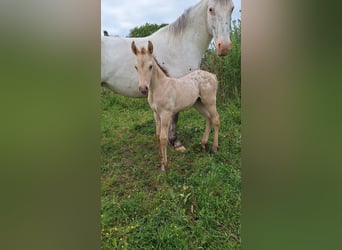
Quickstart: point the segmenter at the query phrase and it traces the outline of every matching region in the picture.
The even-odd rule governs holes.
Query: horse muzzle
[[[142,94],[147,95],[148,91],[148,87],[146,85],[144,86],[139,86],[139,90]]]
[[[221,56],[226,56],[232,48],[232,42],[230,40],[226,40],[218,39],[216,42],[216,50],[218,55]]]

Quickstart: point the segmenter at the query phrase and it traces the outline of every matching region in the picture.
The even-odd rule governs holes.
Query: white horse
[[[170,76],[175,77],[179,77],[197,69],[199,69],[202,56],[212,39],[214,39],[218,55],[223,56],[227,55],[232,48],[232,44],[230,38],[230,31],[231,15],[234,8],[232,0],[201,0],[200,2],[186,10],[176,21],[162,28],[150,36],[142,38],[134,38],[135,43],[139,46],[145,45],[148,40],[152,41],[156,48],[154,54],[156,58],[164,68],[168,70]],[[119,94],[130,97],[147,97],[139,91],[137,74],[134,71],[135,56],[131,52],[131,44],[133,38],[122,38],[106,36],[101,36],[101,85],[106,87]],[[176,148],[183,150],[185,149],[177,139],[176,131],[177,113],[171,123],[169,134],[169,142]]]

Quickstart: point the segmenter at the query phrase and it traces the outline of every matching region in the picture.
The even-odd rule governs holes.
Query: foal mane
[[[166,76],[169,77],[170,76],[166,68],[161,65],[160,64],[157,59],[153,56],[153,58],[157,65]]]

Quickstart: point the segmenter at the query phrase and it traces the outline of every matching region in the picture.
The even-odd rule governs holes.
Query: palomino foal
[[[173,78],[168,76],[155,59],[153,55],[153,45],[151,41],[148,41],[148,47],[146,50],[143,46],[139,51],[133,40],[131,48],[136,57],[136,62],[135,67],[138,73],[139,85],[139,90],[143,93],[148,93],[148,102],[154,113],[154,117],[156,122],[156,134],[160,142],[160,149],[162,157],[161,166],[161,170],[164,171],[167,164],[167,147],[168,131],[172,115],[193,106],[197,110],[206,118],[206,128],[201,141],[202,150],[205,150],[211,128],[214,124],[214,138],[212,148],[213,152],[216,152],[218,148],[218,133],[220,124],[219,115],[216,109],[216,95],[218,84],[217,79],[215,75],[205,71],[199,70],[194,71],[180,78]]]

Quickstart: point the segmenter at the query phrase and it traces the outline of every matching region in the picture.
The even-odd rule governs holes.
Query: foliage
[[[201,68],[216,74],[220,85],[218,93],[218,101],[224,101],[230,99],[240,103],[241,97],[241,71],[240,73],[241,65],[241,20],[233,20],[232,30],[230,36],[232,43],[232,49],[226,57],[220,57],[216,54],[215,47],[213,43],[205,53],[202,60]]]
[[[161,25],[156,24],[152,24],[146,23],[147,24],[137,27],[136,27],[131,30],[130,31],[129,37],[145,37],[150,35],[161,28],[167,25],[168,24],[159,24]]]

